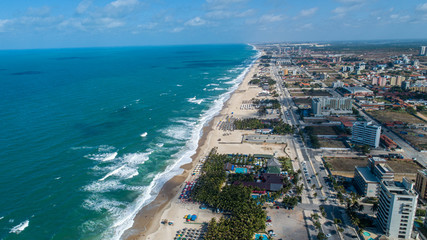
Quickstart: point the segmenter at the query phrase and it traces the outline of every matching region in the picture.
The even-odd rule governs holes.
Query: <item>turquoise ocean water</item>
[[[129,228],[137,211],[154,199],[163,184],[173,176],[180,173],[179,165],[191,161],[190,156],[195,152],[202,128],[217,113],[241,80],[257,53],[249,45],[210,45],[199,46],[137,47],[0,51],[0,239],[118,239],[125,229]]]

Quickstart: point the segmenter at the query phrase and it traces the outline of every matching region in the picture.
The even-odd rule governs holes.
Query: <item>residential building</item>
[[[373,77],[371,83],[373,85],[378,85],[378,78],[377,77]]]
[[[333,114],[351,114],[352,112],[352,99],[347,97],[317,97],[312,99],[312,110],[314,115],[317,116],[327,116]]]
[[[382,181],[380,185],[379,205],[377,215],[378,224],[381,230],[384,231],[386,236],[392,239],[410,239],[411,237],[414,220],[416,209],[418,196],[413,188],[413,184],[404,177],[402,182],[386,181]]]
[[[387,81],[385,77],[379,77],[378,81],[378,85],[381,86],[386,86],[386,83]]]
[[[337,88],[344,87],[344,82],[341,82],[339,79],[338,81],[333,83],[333,88]]]
[[[408,90],[410,88],[410,84],[412,84],[408,81],[403,81],[401,87],[403,90]]]
[[[396,86],[397,84],[397,77],[396,76],[392,76],[390,79],[390,85],[392,86]]]
[[[418,171],[415,184],[415,189],[419,195],[419,199],[420,198],[424,200],[427,200],[427,170],[425,169]]]
[[[381,126],[375,125],[371,123],[373,122],[356,122],[353,124],[352,133],[352,141],[356,143],[370,146],[376,148],[379,146],[380,140],[381,130]]]
[[[362,196],[369,197],[379,197],[380,182],[385,180],[392,181],[394,180],[394,172],[392,168],[387,165],[385,159],[376,157],[373,157],[368,160],[368,167],[360,167],[356,166],[354,176],[354,186]]]
[[[419,55],[422,56],[427,55],[426,49],[427,47],[426,46],[422,46],[420,47],[420,51]]]
[[[397,79],[397,83],[396,84],[397,86],[401,86],[403,81],[405,81],[406,78],[403,76],[398,76]]]

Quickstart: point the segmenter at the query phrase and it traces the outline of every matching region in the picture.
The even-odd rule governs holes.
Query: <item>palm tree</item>
[[[379,206],[378,202],[374,202],[371,208],[372,211],[375,212],[377,211]]]
[[[314,225],[316,229],[320,229],[321,227],[321,223],[319,221],[315,221],[317,222],[314,222]]]

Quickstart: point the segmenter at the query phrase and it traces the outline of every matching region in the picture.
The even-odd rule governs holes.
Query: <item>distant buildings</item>
[[[379,197],[380,182],[385,180],[390,181],[394,181],[394,171],[386,164],[386,160],[381,158],[375,157],[369,158],[368,167],[355,167],[354,180],[354,184],[359,193],[363,196],[368,197]]]
[[[354,71],[354,67],[352,66],[343,66],[341,70],[343,72],[353,72]]]
[[[404,177],[402,182],[386,181],[382,181],[380,187],[379,205],[377,215],[378,224],[388,237],[392,239],[410,239],[412,232],[417,203],[417,198],[418,196],[413,189],[413,184]]]
[[[344,87],[344,82],[342,82],[338,80],[338,81],[333,83],[333,88],[339,88]]]
[[[352,141],[359,144],[366,145],[376,148],[379,146],[380,140],[381,130],[381,126],[375,125],[371,123],[373,122],[356,122],[353,124],[352,133]]]
[[[427,47],[426,46],[422,46],[420,47],[420,51],[419,55],[422,56],[427,56],[427,52],[426,49]]]
[[[341,98],[343,97],[317,97],[312,99],[312,110],[314,115],[317,116],[328,116],[332,114],[351,114],[352,112],[352,99],[347,97]]]
[[[343,88],[349,92],[350,93],[346,95],[361,96],[368,96],[373,95],[373,91],[367,89],[363,87],[359,87],[357,86],[355,87],[345,87]]]
[[[427,170],[425,169],[418,171],[415,184],[415,189],[418,193],[420,198],[424,200],[427,200]]]
[[[406,77],[399,76],[392,76],[390,79],[390,86],[401,86],[403,80],[404,82],[405,78]]]

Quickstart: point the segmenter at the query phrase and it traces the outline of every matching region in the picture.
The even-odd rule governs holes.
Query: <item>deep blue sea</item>
[[[182,172],[178,166],[191,161],[190,157],[195,153],[202,129],[219,110],[240,81],[257,54],[250,45],[208,45],[202,46],[135,47],[33,50],[0,50],[0,239],[118,239],[125,229],[129,228],[137,211],[154,199],[163,184],[173,176]]]

